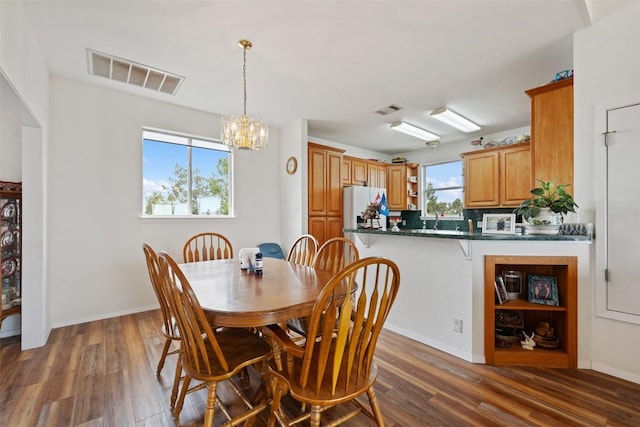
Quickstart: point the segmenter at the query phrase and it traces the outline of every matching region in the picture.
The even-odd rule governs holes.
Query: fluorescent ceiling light
[[[475,123],[444,107],[442,107],[433,110],[430,115],[434,118],[439,120],[466,133],[473,132],[481,129],[482,128]]]
[[[390,124],[390,128],[404,133],[415,137],[423,140],[430,141],[438,140],[439,136],[429,132],[421,128],[406,122],[402,121],[398,121]]]

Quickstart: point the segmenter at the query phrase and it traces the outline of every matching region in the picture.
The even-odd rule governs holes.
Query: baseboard
[[[85,317],[62,322],[54,323],[50,324],[52,329],[68,326],[89,322],[98,320],[102,320],[115,317],[137,313],[151,310],[158,309],[160,305],[156,304],[154,305],[144,306],[116,312],[100,314],[100,315]]]
[[[484,358],[482,361],[474,360],[474,356],[466,352],[462,352],[458,349],[438,341],[433,340],[400,327],[387,323],[384,328],[387,329],[409,338],[459,358],[474,363],[484,363]]]
[[[624,371],[604,365],[598,363],[592,362],[592,368],[593,370],[625,380],[639,384],[640,384],[640,375],[639,375]]]

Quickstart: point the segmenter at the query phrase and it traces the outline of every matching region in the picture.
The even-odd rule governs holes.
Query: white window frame
[[[153,128],[147,127],[143,127],[140,140],[142,155],[142,162],[144,163],[144,140],[149,139],[162,143],[182,145],[187,147],[188,156],[187,163],[189,187],[189,195],[191,192],[192,168],[191,147],[205,148],[219,151],[226,152],[228,157],[228,212],[226,215],[214,214],[209,215],[203,214],[192,214],[191,197],[187,197],[187,214],[151,215],[146,213],[145,175],[143,163],[141,170],[141,213],[140,217],[143,219],[226,219],[235,217],[234,208],[234,152],[220,141],[210,138]]]
[[[426,180],[427,168],[439,165],[454,163],[460,163],[462,172],[462,160],[452,160],[450,161],[446,161],[428,164],[421,164],[419,174],[420,178],[420,195],[419,199],[421,216],[420,217],[421,220],[435,220],[434,214],[429,214],[426,209],[426,197],[427,185]],[[464,181],[462,173],[460,177],[461,182],[459,186],[450,186],[434,188],[434,191],[439,192],[437,191],[457,190],[459,189],[461,193],[462,208],[464,209]],[[446,214],[437,218],[440,220],[462,220],[464,216],[462,212],[458,215]]]

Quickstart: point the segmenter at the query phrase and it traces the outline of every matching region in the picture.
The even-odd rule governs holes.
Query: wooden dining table
[[[258,327],[286,322],[291,319],[310,315],[314,304],[320,292],[334,274],[328,271],[317,270],[311,267],[291,263],[287,261],[273,258],[263,258],[263,275],[257,275],[248,270],[241,270],[238,259],[230,259],[196,262],[180,264],[181,269],[188,280],[202,307],[210,321],[217,326],[232,327]]]

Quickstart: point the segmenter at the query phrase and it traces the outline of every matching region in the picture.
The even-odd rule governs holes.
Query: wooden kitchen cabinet
[[[352,184],[352,176],[351,178],[352,170],[352,162],[351,158],[347,156],[343,156],[342,180],[343,186],[351,186]]]
[[[419,165],[416,163],[408,164],[394,164],[387,167],[387,201],[390,210],[414,210],[418,208],[418,169]]]
[[[323,146],[316,144],[308,143],[308,231],[315,236],[321,244],[329,238],[342,236],[342,219],[343,205],[342,186],[343,150]]]
[[[553,181],[557,184],[569,184],[568,192],[573,193],[574,146],[573,123],[573,78],[569,78],[525,91],[531,99],[531,150],[532,172],[530,187],[533,188],[539,186],[538,180]]]
[[[368,181],[368,176],[367,161],[363,159],[351,158],[351,185],[358,186],[364,185],[364,181]]]
[[[516,207],[525,199],[530,198],[531,180],[531,154],[530,143],[522,143],[513,145],[478,150],[461,154],[464,164],[465,208],[510,207]]]
[[[387,188],[387,165],[383,163],[379,162],[375,162],[369,161],[367,164],[367,168],[368,186],[372,187]]]
[[[484,350],[486,363],[493,365],[511,365],[577,368],[577,257],[569,256],[505,256],[485,256],[484,301],[485,310],[484,331]],[[546,348],[537,344],[532,351],[523,349],[520,344],[521,339],[517,337],[508,349],[496,345],[496,315],[503,313],[512,314],[521,312],[524,323],[524,330],[529,336],[540,322],[547,322],[553,327],[555,336],[559,341],[556,348]],[[558,306],[530,303],[527,299],[527,277],[531,275],[550,276],[556,277],[558,292]],[[494,281],[496,276],[507,270],[517,271],[523,273],[523,299],[514,299],[500,305],[495,302],[495,290]]]

